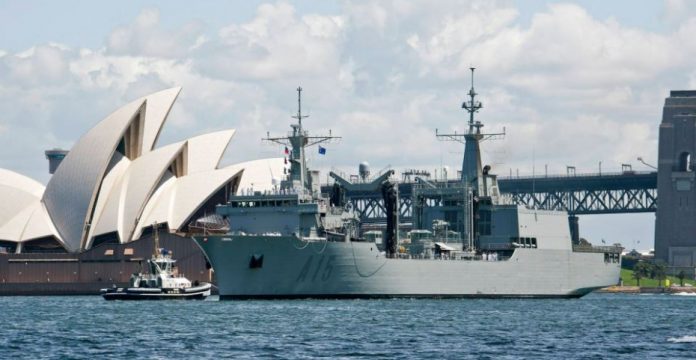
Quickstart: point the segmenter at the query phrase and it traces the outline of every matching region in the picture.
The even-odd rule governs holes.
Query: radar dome
[[[359,164],[359,174],[360,176],[363,180],[368,178],[370,174],[370,172],[369,163],[364,161]]]

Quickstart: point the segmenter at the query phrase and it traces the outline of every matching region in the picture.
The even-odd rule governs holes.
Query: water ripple
[[[425,299],[375,300],[347,300],[155,302],[107,302],[98,297],[0,297],[3,315],[0,319],[0,349],[3,358],[61,359],[130,358],[169,359],[174,358],[385,358],[508,359],[534,358],[543,359],[575,359],[690,358],[696,348],[696,325],[691,314],[696,298],[680,296],[593,295],[577,300],[429,300]]]

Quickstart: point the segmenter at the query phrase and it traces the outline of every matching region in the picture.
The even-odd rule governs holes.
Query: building
[[[672,91],[665,102],[662,121],[659,130],[658,171],[658,191],[659,197],[656,215],[655,238],[655,258],[666,261],[671,268],[696,268],[696,157],[696,91]]]

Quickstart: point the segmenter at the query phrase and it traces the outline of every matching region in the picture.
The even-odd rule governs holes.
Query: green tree
[[[642,261],[638,261],[640,262],[636,263],[633,269],[633,277],[637,282],[637,286],[640,286],[640,281],[641,279],[649,276],[651,272],[651,267],[649,263]]]
[[[685,270],[681,270],[677,275],[677,279],[678,278],[680,282],[680,286],[683,287],[684,285],[684,280],[686,276],[686,275],[684,271]]]
[[[654,276],[658,281],[659,286],[663,286],[663,280],[666,279],[667,273],[667,268],[666,264],[662,261],[659,260],[654,263],[652,267],[652,271]]]

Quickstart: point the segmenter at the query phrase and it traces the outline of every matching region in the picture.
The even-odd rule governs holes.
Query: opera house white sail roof
[[[235,133],[232,129],[205,134],[172,144],[158,147],[157,139],[181,88],[177,87],[140,98],[120,108],[95,125],[76,142],[45,187],[31,178],[0,168],[0,195],[4,200],[0,207],[0,242],[17,244],[16,251],[38,245],[70,252],[84,251],[102,242],[127,242],[136,240],[143,234],[143,230],[156,224],[164,224],[172,233],[184,233],[188,225],[198,217],[213,212],[216,204],[224,201],[227,195],[254,184],[255,190],[271,189],[273,175],[283,174],[283,158],[256,160],[220,168],[220,161]]]

